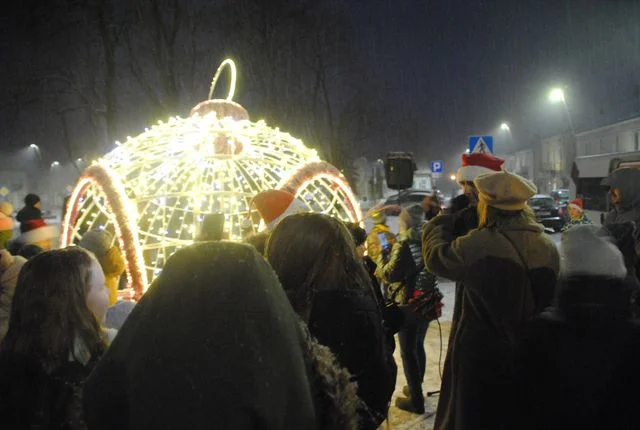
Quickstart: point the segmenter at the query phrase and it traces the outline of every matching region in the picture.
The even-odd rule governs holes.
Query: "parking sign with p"
[[[442,160],[431,161],[431,172],[434,173],[443,173],[444,164]]]

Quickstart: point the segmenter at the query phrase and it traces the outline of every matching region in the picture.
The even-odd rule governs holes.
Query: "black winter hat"
[[[32,207],[36,204],[41,201],[40,197],[36,194],[30,193],[24,198],[24,202],[26,206]]]
[[[366,230],[361,227],[358,223],[345,223],[345,224],[351,235],[353,239],[356,246],[360,246],[364,244],[367,238],[367,234]]]

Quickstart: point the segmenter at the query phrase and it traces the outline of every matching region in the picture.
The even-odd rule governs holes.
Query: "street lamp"
[[[42,167],[43,162],[41,152],[39,146],[33,143],[29,145],[29,148],[34,150],[38,158],[39,163],[38,168]]]
[[[450,176],[450,180],[455,182],[456,180],[456,176],[455,174],[451,174]]]
[[[572,134],[575,135],[575,130],[572,119],[566,99],[564,90],[561,88],[553,88],[549,93],[548,98],[551,103],[557,103],[561,102],[564,105],[567,116]]]
[[[565,103],[566,101],[564,91],[562,88],[555,88],[550,91],[549,96],[549,100],[553,103],[561,102]]]
[[[510,128],[509,125],[505,122],[504,122],[500,125],[500,129],[503,131],[510,132]]]

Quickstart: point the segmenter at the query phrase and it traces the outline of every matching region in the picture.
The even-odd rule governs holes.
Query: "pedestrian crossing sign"
[[[472,153],[480,153],[493,154],[493,136],[486,135],[484,136],[469,136],[469,151]]]

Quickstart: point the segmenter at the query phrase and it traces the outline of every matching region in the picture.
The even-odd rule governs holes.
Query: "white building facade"
[[[578,157],[598,155],[614,153],[622,153],[640,151],[640,117],[635,118],[615,123],[603,127],[576,134],[576,149]]]
[[[536,183],[541,192],[546,193],[560,189],[569,189],[571,182],[571,171],[576,154],[576,141],[574,136],[570,134],[560,134],[540,140],[540,157],[539,174]]]
[[[519,175],[530,180],[535,183],[538,175],[538,163],[536,163],[536,152],[532,149],[524,149],[503,157],[505,160],[504,167],[506,170]]]

